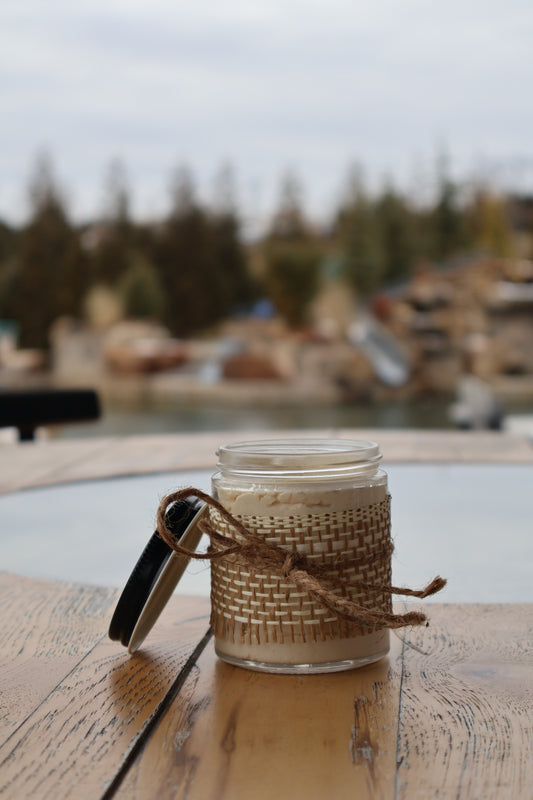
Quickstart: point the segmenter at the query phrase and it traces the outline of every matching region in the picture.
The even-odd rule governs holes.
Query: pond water
[[[289,405],[251,406],[176,402],[171,408],[167,405],[158,407],[148,405],[136,407],[116,406],[104,407],[102,418],[94,423],[61,426],[55,433],[57,437],[66,438],[143,433],[193,432],[239,430],[357,428],[451,428],[452,424],[448,417],[449,398],[439,397],[402,402],[361,403],[328,405]]]

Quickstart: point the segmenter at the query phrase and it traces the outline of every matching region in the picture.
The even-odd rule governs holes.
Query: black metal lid
[[[114,640],[118,640],[133,653],[139,647],[161,612],[186,568],[189,558],[176,553],[161,539],[156,531],[151,537],[135,566],[120,596],[109,626],[109,637]],[[206,508],[199,500],[188,499],[174,502],[166,512],[167,525],[182,545],[193,551],[202,537],[197,525]]]

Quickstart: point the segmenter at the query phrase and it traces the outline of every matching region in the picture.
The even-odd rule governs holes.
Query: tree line
[[[198,200],[192,175],[186,168],[177,171],[172,180],[169,210],[164,218],[148,223],[133,221],[125,168],[117,161],[111,166],[106,189],[106,208],[100,220],[82,226],[72,223],[50,159],[41,157],[30,184],[31,214],[26,224],[16,228],[0,221],[0,318],[17,321],[21,346],[47,348],[50,327],[59,316],[83,317],[87,312],[87,300],[98,287],[116,297],[124,317],[153,319],[164,323],[174,336],[186,337],[209,329],[232,314],[249,311],[260,298],[267,298],[292,327],[305,324],[308,307],[319,291],[327,264],[335,263],[335,278],[343,278],[358,297],[367,298],[384,286],[407,279],[422,262],[440,263],[460,254],[477,251],[506,256],[513,254],[513,237],[504,199],[482,187],[464,199],[461,187],[442,173],[434,202],[421,206],[388,183],[376,194],[368,191],[359,171],[350,176],[348,188],[329,225],[319,228],[306,217],[302,187],[293,175],[287,175],[282,184],[279,203],[263,235],[253,242],[244,242],[230,168],[220,171],[215,202],[208,206]]]

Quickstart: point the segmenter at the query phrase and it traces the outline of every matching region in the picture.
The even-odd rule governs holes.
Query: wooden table
[[[431,626],[393,636],[390,656],[373,666],[344,673],[310,676],[265,675],[230,666],[216,659],[208,630],[208,600],[174,596],[140,652],[131,657],[120,645],[107,639],[106,630],[117,592],[113,590],[33,580],[4,573],[0,575],[0,617],[3,633],[0,679],[0,796],[8,798],[232,798],[291,798],[425,798],[531,798],[533,794],[533,605],[430,606]]]
[[[145,435],[139,436],[78,439],[4,445],[0,447],[0,493],[12,492],[27,488],[100,478],[214,468],[216,450],[220,445],[237,438],[256,439],[276,438],[292,436],[337,437],[356,439],[369,439],[379,441],[385,465],[397,462],[420,463],[458,463],[533,464],[533,444],[527,437],[486,431],[466,432],[459,431],[339,429],[332,428],[327,430],[222,433]]]
[[[257,674],[217,661],[208,631],[208,599],[174,596],[140,652],[133,657],[106,636],[118,590],[44,581],[3,573],[0,577],[0,620],[3,634],[0,655],[0,797],[5,798],[200,798],[257,799],[427,798],[533,799],[533,605],[427,605],[431,626],[393,634],[390,657],[363,669],[329,675],[297,676]],[[88,441],[76,448],[72,442],[46,446],[10,446],[0,451],[0,483],[5,491],[105,475],[204,467],[213,454],[214,436],[149,438],[143,440]],[[533,450],[527,441],[492,434],[474,435],[380,435],[386,460],[469,460],[532,463]]]

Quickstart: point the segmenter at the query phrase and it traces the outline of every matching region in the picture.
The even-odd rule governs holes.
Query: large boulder
[[[234,380],[281,380],[282,376],[269,357],[265,355],[246,352],[231,354],[224,362],[222,368],[222,374],[224,378]]]

